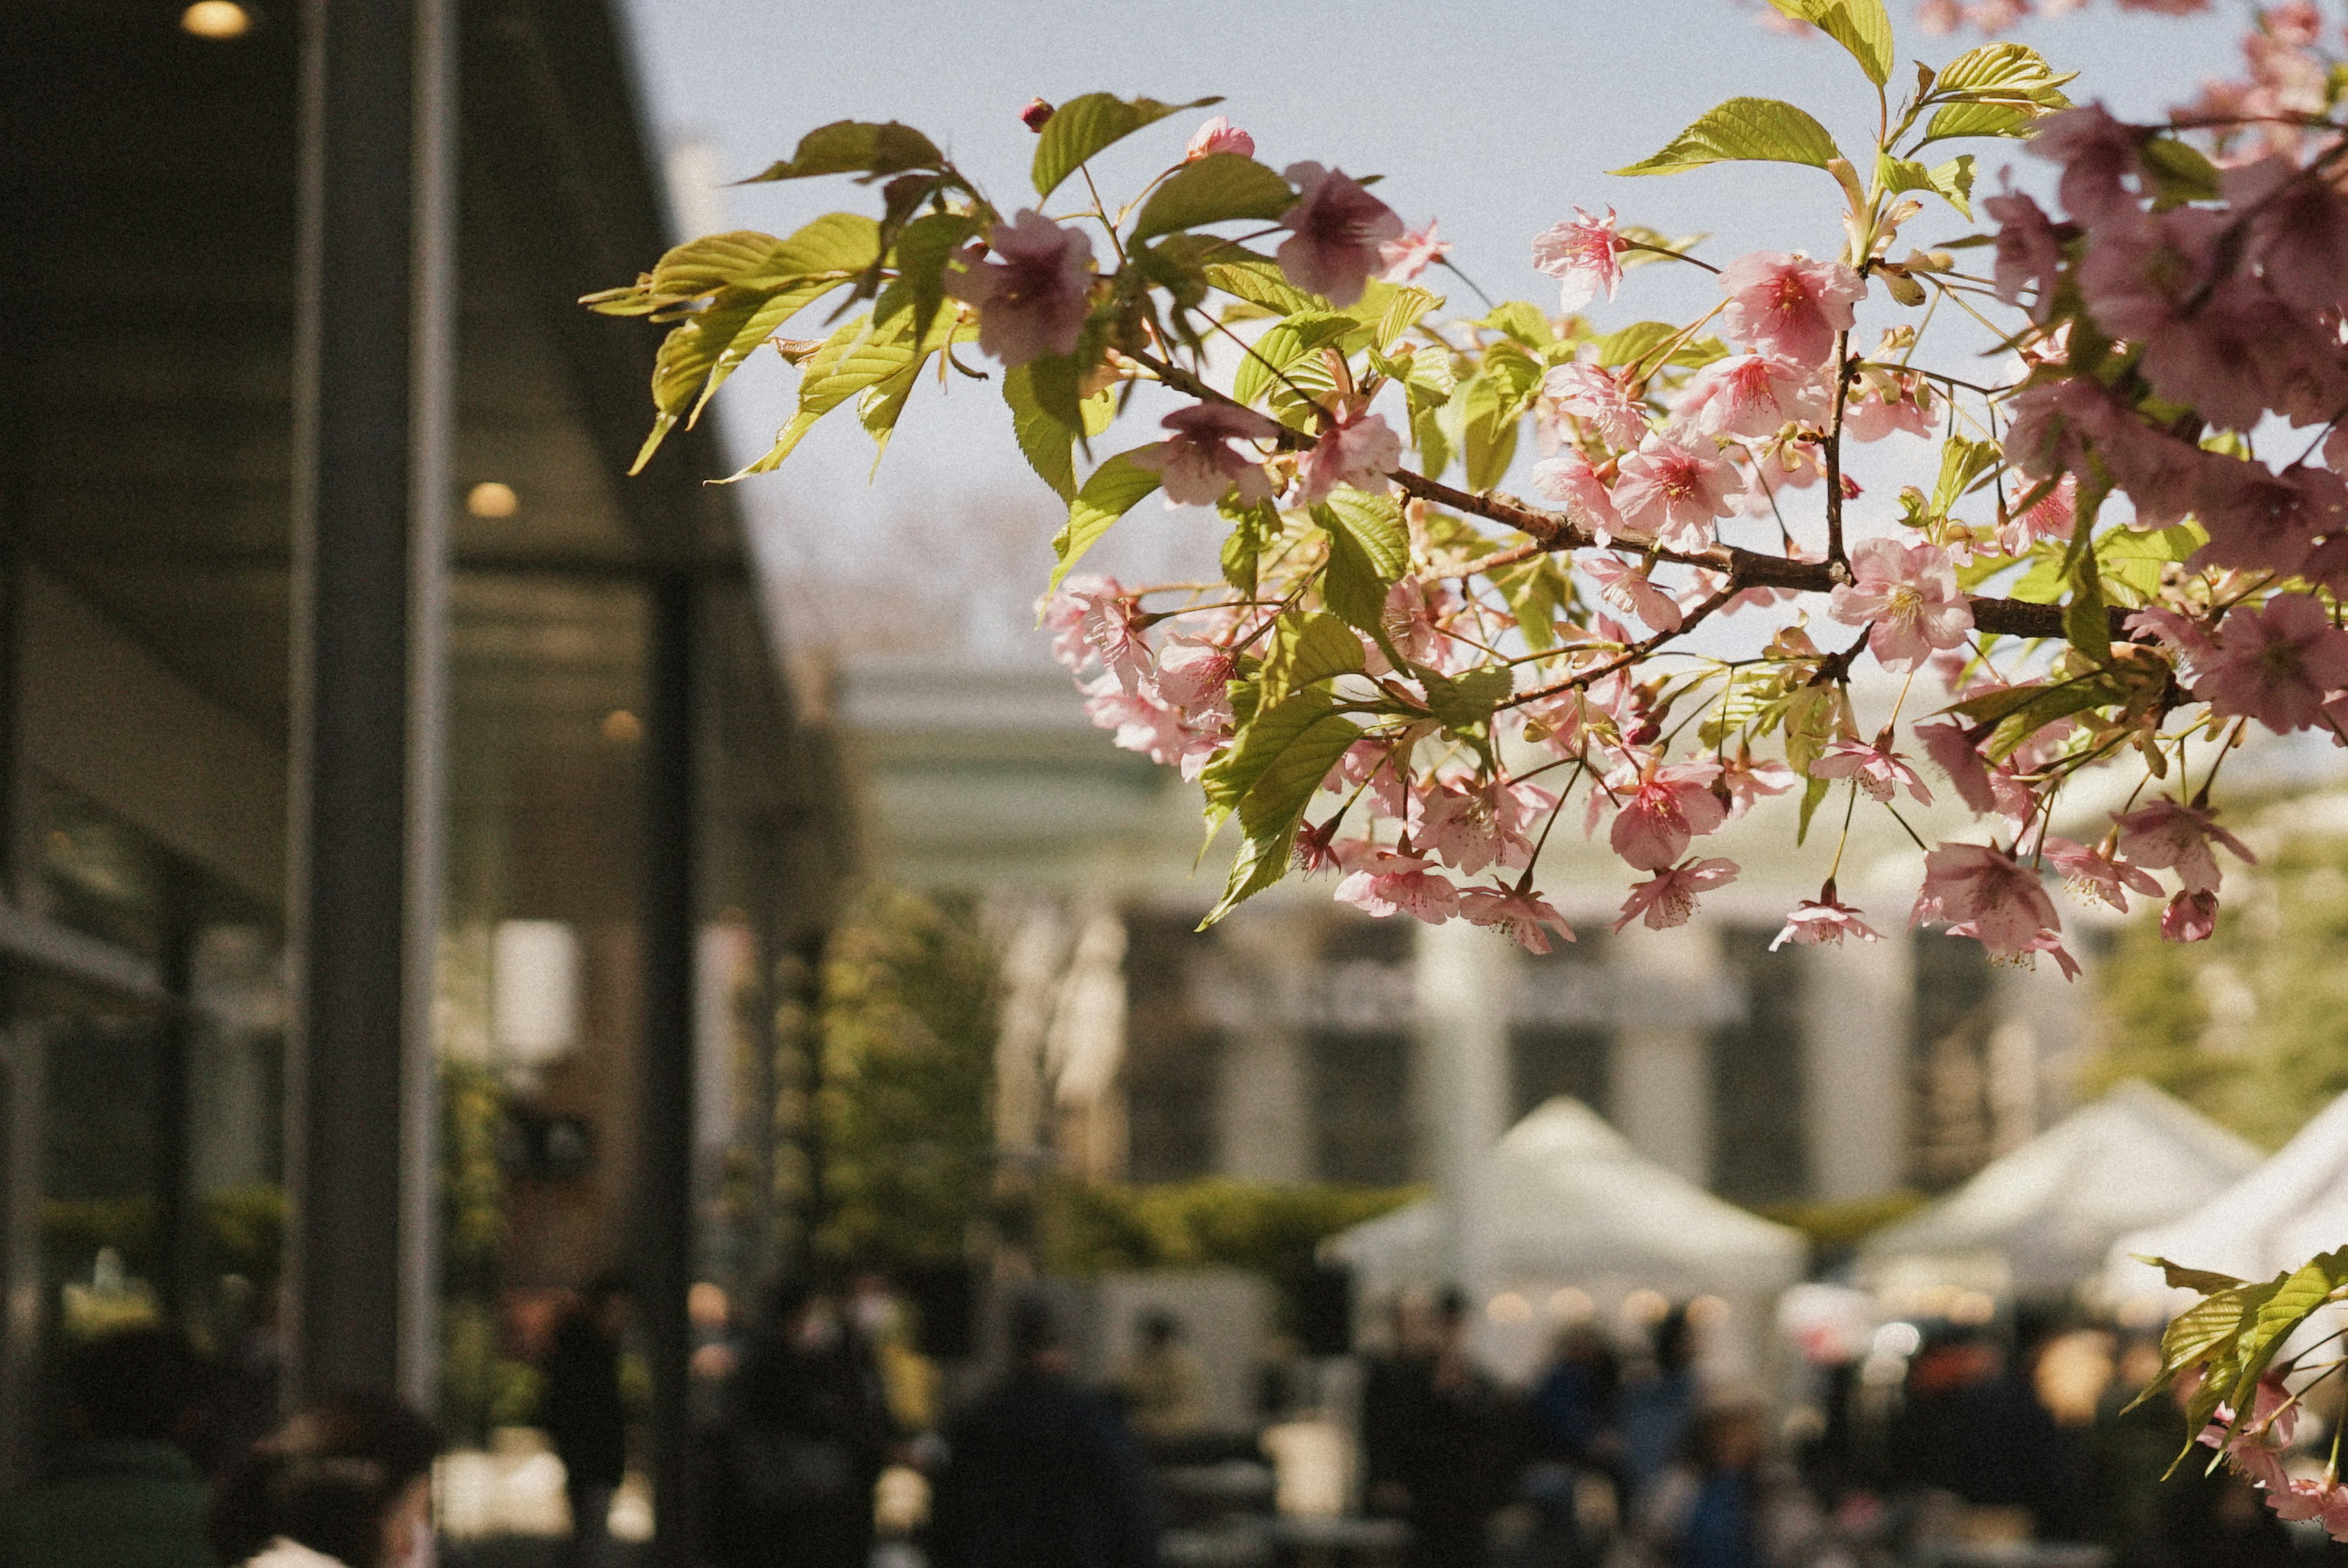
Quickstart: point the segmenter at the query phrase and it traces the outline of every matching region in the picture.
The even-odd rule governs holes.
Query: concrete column
[[[1508,1006],[1514,981],[1514,948],[1493,931],[1458,921],[1419,929],[1416,957],[1416,989],[1420,1011],[1418,1079],[1428,1167],[1447,1214],[1451,1276],[1475,1296],[1488,1281],[1488,1248],[1476,1184],[1482,1158],[1506,1130],[1509,1107]]]
[[[1216,975],[1243,999],[1242,1005],[1211,1009],[1225,1033],[1217,1081],[1218,1170],[1233,1177],[1271,1182],[1307,1182],[1315,1175],[1310,1072],[1303,1030],[1280,980],[1304,973],[1314,958],[1312,924],[1291,912],[1249,917],[1243,953],[1255,970],[1245,977]],[[1238,961],[1241,950],[1218,954],[1223,962]]]
[[[1697,1184],[1709,1182],[1713,1137],[1706,1037],[1720,1010],[1720,955],[1716,930],[1701,922],[1659,932],[1642,931],[1608,948],[1618,1026],[1610,1064],[1610,1101],[1614,1122],[1640,1153]]]
[[[1900,1185],[1907,1167],[1911,1075],[1912,948],[1903,932],[1879,941],[1806,948],[1805,1122],[1814,1198],[1833,1202],[1877,1195]]]

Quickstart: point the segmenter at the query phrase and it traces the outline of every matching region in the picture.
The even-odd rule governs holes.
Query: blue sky
[[[1014,115],[1032,95],[1059,100],[1095,88],[1179,100],[1218,92],[1273,167],[1308,159],[1386,178],[1379,192],[1413,224],[1437,217],[1461,266],[1496,297],[1555,298],[1528,263],[1529,237],[1581,203],[1673,233],[1713,231],[1705,253],[1724,257],[1758,247],[1830,252],[1838,247],[1834,187],[1818,171],[1785,166],[1716,168],[1664,179],[1617,179],[1603,171],[1639,159],[1720,98],[1744,94],[1787,97],[1819,116],[1849,151],[1867,146],[1875,116],[1872,88],[1832,44],[1766,33],[1725,0],[1402,3],[1397,0],[1190,0],[1183,5],[1055,0],[858,0],[855,4],[788,7],[769,0],[630,0],[644,83],[659,138],[702,151],[683,165],[692,184],[739,178],[788,153],[804,129],[838,118],[901,118],[930,132],[1007,208],[1025,195],[1033,138]],[[983,657],[1019,653],[1018,609],[1042,581],[1058,503],[1020,464],[992,387],[962,382],[946,399],[918,395],[874,483],[870,444],[846,417],[810,438],[782,472],[745,487],[767,559],[801,585],[787,610],[812,640],[846,633],[804,590],[808,580],[869,573],[887,552],[914,553],[970,583],[962,644]],[[2028,26],[2016,36],[2083,77],[2072,91],[2145,118],[2191,94],[2201,76],[2232,69],[2240,10],[2183,22],[2109,15],[2106,0],[2093,10]],[[681,193],[726,225],[785,232],[827,210],[873,207],[871,191],[831,180]],[[729,442],[753,456],[788,411],[790,378],[778,364],[762,362],[721,396]],[[1121,527],[1113,564],[1139,575],[1197,555],[1202,524],[1146,505]],[[1634,272],[1601,323],[1692,313],[1715,296],[1695,269],[1657,265]],[[1103,190],[1114,201],[1174,157],[1199,115],[1179,116],[1100,160]],[[1907,30],[1901,56],[1938,64],[1971,43]],[[2010,162],[2019,181],[2040,183],[2028,159],[1991,146],[1982,152],[1984,185]],[[1946,239],[1966,228],[1943,210],[1910,227],[1913,239]]]

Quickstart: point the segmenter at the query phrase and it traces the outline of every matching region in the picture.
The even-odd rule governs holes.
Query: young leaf
[[[1657,153],[1638,163],[1612,172],[1624,176],[1665,175],[1721,161],[1783,161],[1824,169],[1841,155],[1826,128],[1805,111],[1781,100],[1740,97],[1725,101],[1697,119]]]
[[[1879,87],[1887,83],[1893,63],[1893,38],[1891,24],[1882,0],[1769,0],[1776,10],[1791,18],[1813,24],[1842,46],[1856,59],[1870,81]]]
[[[1328,607],[1359,630],[1380,636],[1385,595],[1408,567],[1408,540],[1398,506],[1390,497],[1374,497],[1358,491],[1342,490],[1312,509],[1313,519],[1329,537],[1329,557],[1322,594]]]
[[[1162,183],[1143,206],[1130,237],[1135,241],[1222,221],[1239,220],[1270,220],[1278,219],[1294,204],[1297,197],[1288,182],[1264,165],[1237,153],[1214,153],[1188,163]]]
[[[1306,311],[1326,311],[1332,308],[1324,298],[1299,289],[1287,282],[1276,261],[1232,247],[1203,267],[1209,283],[1227,293],[1272,313],[1284,316]]]
[[[1232,397],[1242,404],[1254,404],[1279,384],[1280,376],[1324,344],[1332,343],[1358,329],[1359,323],[1348,315],[1316,312],[1293,314],[1262,333],[1233,373]]]
[[[854,173],[865,176],[864,182],[909,170],[943,169],[944,157],[925,135],[899,122],[874,123],[842,120],[812,130],[801,139],[792,158],[776,163],[744,183],[788,180],[823,175]]]
[[[1233,744],[1208,764],[1200,777],[1210,830],[1238,808],[1272,762],[1301,735],[1335,711],[1335,699],[1327,690],[1316,687],[1293,692],[1278,703],[1261,703],[1251,720],[1241,728]]]
[[[1365,669],[1365,654],[1359,636],[1337,616],[1323,612],[1293,611],[1280,617],[1261,673],[1262,703],[1275,706],[1293,692],[1347,673],[1358,673]]]
[[[1513,671],[1504,664],[1472,670],[1454,678],[1431,671],[1420,671],[1426,692],[1429,711],[1447,727],[1456,732],[1472,728],[1488,721],[1497,706],[1514,692]]]
[[[944,300],[945,271],[955,251],[976,232],[976,224],[968,215],[956,212],[933,212],[912,220],[899,235],[891,253],[900,277],[875,307],[875,320],[887,321],[901,307],[912,312],[911,333],[924,337]]]
[[[1805,843],[1817,808],[1824,801],[1831,787],[1831,781],[1824,777],[1811,776],[1807,781],[1800,807],[1796,846],[1799,847]]]
[[[1160,487],[1159,475],[1131,463],[1132,450],[1108,457],[1086,480],[1071,504],[1069,519],[1053,541],[1057,562],[1048,581],[1046,593],[1057,588],[1067,572],[1120,517]]]
[[[1013,415],[1014,437],[1030,467],[1066,501],[1073,502],[1076,494],[1073,449],[1076,431],[1043,408],[1036,399],[1029,364],[1006,368],[1002,376],[1002,394]]]
[[[833,333],[802,365],[798,410],[781,429],[768,453],[733,476],[737,478],[777,469],[815,424],[834,408],[870,388],[910,371],[938,346],[939,332],[917,344],[905,329],[906,319],[901,315],[896,323],[875,328],[869,316],[860,314]],[[950,332],[954,324],[947,322],[942,329]]]
[[[1045,199],[1085,161],[1125,137],[1170,114],[1219,103],[1219,97],[1209,97],[1186,104],[1166,104],[1145,97],[1125,101],[1105,92],[1082,95],[1059,107],[1040,134],[1033,165],[1033,184],[1039,199]]]

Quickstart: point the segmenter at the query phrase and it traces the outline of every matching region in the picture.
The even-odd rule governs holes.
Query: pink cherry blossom
[[[2038,122],[2027,148],[2034,155],[2064,165],[2058,193],[2065,210],[2074,219],[2100,223],[2134,211],[2134,199],[2123,184],[2135,172],[2145,133],[2116,120],[2099,103],[2048,116]]]
[[[1160,473],[1168,507],[1216,505],[1235,490],[1242,505],[1270,499],[1279,487],[1261,462],[1241,454],[1229,444],[1235,440],[1268,440],[1281,433],[1282,426],[1256,412],[1226,403],[1198,403],[1167,415],[1159,423],[1176,434],[1168,440],[1129,454],[1133,465]]]
[[[1298,873],[1309,875],[1341,866],[1341,858],[1337,847],[1332,841],[1342,816],[1334,816],[1318,825],[1307,824],[1299,828],[1292,846],[1292,865]]]
[[[1692,375],[1672,409],[1675,420],[1691,423],[1704,434],[1757,437],[1774,436],[1789,422],[1818,426],[1828,418],[1829,399],[1827,387],[1815,371],[1790,359],[1750,353],[1714,362]]]
[[[1997,296],[2007,304],[2020,306],[2025,290],[2033,293],[2032,319],[2044,325],[2051,314],[2055,280],[2061,258],[2061,243],[2046,214],[2028,194],[2009,191],[1986,198],[1982,204],[1987,215],[2001,225],[1996,240],[1993,276]]]
[[[1602,218],[1594,218],[1577,205],[1574,220],[1560,221],[1535,237],[1531,244],[1534,269],[1560,280],[1560,310],[1570,313],[1588,305],[1601,289],[1610,302],[1614,299],[1623,272],[1618,255],[1623,245],[1616,232],[1617,215],[1610,206]]]
[[[2003,852],[1985,845],[1943,843],[1926,856],[1926,875],[1911,916],[1911,926],[1941,919],[1964,928],[1994,954],[2015,958],[2036,949],[2035,939],[2041,933],[2059,932],[2060,920],[2037,876]]]
[[[1829,744],[1811,765],[1812,777],[1853,778],[1860,789],[1877,803],[1890,803],[1897,790],[1904,788],[1918,804],[1931,804],[1931,795],[1919,776],[1899,753],[1854,741],[1840,739]]]
[[[1386,817],[1400,818],[1406,815],[1408,791],[1404,776],[1409,766],[1407,747],[1390,740],[1365,739],[1349,747],[1323,785],[1332,793],[1344,794],[1355,786],[1365,786],[1366,794],[1378,812]]]
[[[2079,289],[2096,323],[2108,333],[2145,344],[2139,365],[2146,378],[2165,396],[2191,405],[2213,422],[2240,430],[2253,427],[2264,408],[2266,383],[2260,345],[2275,333],[2276,311],[2260,285],[2238,274],[2219,276],[2219,246],[2231,221],[2223,212],[2181,207],[2165,213],[2137,215],[2099,230],[2077,272]]]
[[[1692,837],[1714,833],[1726,819],[1726,805],[1711,788],[1720,771],[1718,763],[1705,758],[1673,764],[1660,764],[1651,760],[1635,774],[1609,780],[1621,804],[1610,832],[1610,843],[1616,855],[1633,867],[1655,871],[1670,866],[1686,853]]]
[[[2068,541],[2075,528],[2077,478],[2067,473],[2051,486],[2028,508],[2011,516],[1998,528],[1999,548],[2007,555],[2023,556],[2039,540]]]
[[[1229,723],[1233,716],[1229,697],[1229,683],[1238,675],[1231,651],[1217,643],[1179,635],[1169,640],[1159,660],[1155,677],[1159,695],[1192,723]]]
[[[1354,869],[1339,883],[1334,897],[1380,918],[1402,913],[1429,924],[1442,924],[1458,912],[1460,899],[1456,886],[1434,867],[1432,861],[1396,850],[1372,845],[1354,864]]]
[[[1829,357],[1838,333],[1852,328],[1856,305],[1866,293],[1866,283],[1854,270],[1838,261],[1813,261],[1799,254],[1756,251],[1732,261],[1721,273],[1720,285],[1729,298],[1722,318],[1728,337],[1756,351],[1782,356],[1806,365],[1817,365]]]
[[[1454,248],[1453,243],[1438,239],[1437,220],[1430,220],[1424,229],[1406,232],[1400,238],[1382,246],[1380,255],[1385,281],[1396,283],[1406,283],[1419,277],[1428,266],[1447,256]]]
[[[2219,657],[2218,645],[2201,623],[2157,604],[2132,613],[2123,625],[2131,637],[2151,636],[2170,657],[2179,680],[2188,688],[2199,679],[2199,673]]]
[[[1881,939],[1880,934],[1863,922],[1860,910],[1844,905],[1829,891],[1818,900],[1804,900],[1791,912],[1784,927],[1770,943],[1769,950],[1775,951],[1790,940],[1797,946],[1839,945],[1849,936],[1871,943]]]
[[[1565,506],[1569,516],[1602,543],[1623,527],[1611,491],[1585,456],[1570,446],[1534,466],[1529,476],[1537,492]]]
[[[2244,844],[2216,824],[2211,813],[2163,797],[2130,814],[2114,816],[2119,829],[2119,852],[2134,864],[2152,869],[2174,868],[2187,891],[2216,893],[2222,876],[2211,845],[2221,845],[2243,862],[2255,865],[2256,857]]]
[[[2330,694],[2348,685],[2348,634],[2333,625],[2322,602],[2307,595],[2281,594],[2267,601],[2263,607],[2236,609],[2221,625],[2218,651],[2192,689],[2220,717],[2246,716],[2279,733],[2312,727]]]
[[[2194,491],[2195,509],[2210,539],[2192,562],[2295,573],[2306,563],[2313,538],[2348,523],[2348,483],[2329,469],[2295,466],[2278,474],[2260,464],[2211,454],[2203,456]]]
[[[1735,881],[1738,869],[1736,863],[1723,856],[1692,860],[1662,871],[1649,880],[1633,885],[1612,927],[1617,933],[1639,917],[1649,929],[1661,930],[1683,925],[1696,912],[1698,896]]]
[[[1927,755],[1948,779],[1964,804],[1977,815],[1998,808],[1986,763],[1961,723],[1952,719],[1914,725],[1914,736],[1923,746]]]
[[[2159,926],[2165,940],[2180,943],[2205,941],[2214,933],[2219,904],[2216,894],[2208,892],[2181,891],[2165,907]]]
[[[2136,866],[2066,838],[2049,835],[2042,843],[2041,859],[2064,877],[2067,889],[2085,903],[2098,904],[2122,913],[2128,909],[2127,893],[2131,890],[2147,897],[2159,897],[2162,891],[2158,881]]]
[[[1634,448],[1649,432],[1644,407],[1629,395],[1624,378],[1628,372],[1617,373],[1587,362],[1577,362],[1551,368],[1543,378],[1543,393],[1564,411],[1587,422],[1611,446],[1618,449]]]
[[[1722,456],[1711,440],[1696,433],[1657,433],[1647,435],[1638,450],[1622,458],[1612,501],[1626,524],[1649,529],[1664,547],[1683,550],[1703,549],[1715,543],[1714,520],[1735,514],[1734,497],[1744,487],[1732,462]]]
[[[997,223],[989,235],[989,245],[997,261],[974,260],[962,273],[948,272],[944,286],[950,295],[979,308],[979,348],[1008,365],[1023,364],[1044,354],[1073,354],[1089,311],[1093,252],[1089,237],[1075,225],[1061,226],[1031,210],[1021,210],[1010,224]]]
[[[1896,378],[1887,388],[1870,373],[1864,391],[1846,401],[1843,428],[1846,437],[1862,443],[1879,441],[1899,431],[1926,436],[1934,433],[1934,425],[1929,388],[1921,377]]]
[[[1737,756],[1724,763],[1718,784],[1728,794],[1727,818],[1732,821],[1745,815],[1762,797],[1783,794],[1794,787],[1799,778],[1789,766],[1773,758],[1755,760],[1747,751],[1741,751]]]
[[[1539,815],[1555,805],[1555,798],[1537,785],[1474,780],[1445,783],[1416,799],[1411,836],[1420,847],[1464,874],[1476,875],[1493,864],[1518,869],[1530,864],[1533,845],[1529,831]]]
[[[1343,172],[1313,162],[1298,162],[1283,170],[1285,179],[1299,188],[1300,200],[1280,220],[1292,233],[1274,252],[1287,280],[1303,290],[1324,295],[1340,308],[1359,301],[1371,276],[1384,268],[1379,251],[1385,243],[1402,238],[1406,227],[1388,206]]]
[[[1323,499],[1334,489],[1347,485],[1372,493],[1385,493],[1390,487],[1389,475],[1401,464],[1402,442],[1381,415],[1371,414],[1344,420],[1323,432],[1303,456],[1299,467],[1300,500],[1307,505]]]
[[[1215,116],[1201,123],[1189,139],[1185,149],[1184,161],[1193,161],[1215,153],[1231,153],[1251,158],[1255,151],[1255,141],[1250,133],[1232,125],[1226,116]]]
[[[1139,603],[1112,578],[1067,584],[1063,596],[1074,605],[1076,627],[1089,651],[1097,656],[1126,692],[1138,692],[1151,669],[1155,659],[1148,643]]]
[[[1656,631],[1674,631],[1682,626],[1684,618],[1679,604],[1639,569],[1609,552],[1595,552],[1580,559],[1576,564],[1589,574],[1598,586],[1601,598],[1627,613],[1633,614]]]
[[[2251,245],[2265,282],[2285,302],[2312,314],[2337,307],[2348,292],[2348,205],[2327,177],[2302,170],[2292,159],[2271,157],[2221,171],[2219,190],[2233,210],[2257,212],[2250,221]]]
[[[1147,689],[1132,692],[1121,690],[1114,677],[1106,673],[1096,682],[1080,688],[1086,695],[1085,711],[1095,725],[1114,730],[1116,745],[1145,754],[1159,765],[1178,767],[1187,780],[1196,778],[1222,740],[1219,733],[1198,729],[1185,723],[1180,713]]]
[[[1828,615],[1844,625],[1869,625],[1869,646],[1879,662],[1892,672],[1914,670],[1935,651],[1962,644],[1973,623],[1972,610],[1958,587],[1954,568],[1946,550],[1926,541],[1904,547],[1893,538],[1863,540],[1849,551],[1854,581],[1836,588],[1830,596]]]
[[[1569,943],[1577,939],[1570,926],[1552,906],[1532,890],[1474,887],[1463,890],[1459,896],[1460,914],[1473,924],[1499,928],[1526,949],[1538,955],[1551,951],[1549,935],[1551,930]]]

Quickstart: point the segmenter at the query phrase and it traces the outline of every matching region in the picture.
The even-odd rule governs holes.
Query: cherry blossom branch
[[[1494,566],[1512,565],[1539,554],[1611,547],[1725,575],[1727,598],[1755,587],[1824,595],[1847,580],[1848,567],[1838,576],[1831,561],[1807,561],[1722,543],[1692,551],[1666,547],[1646,531],[1630,528],[1612,529],[1604,540],[1568,516],[1537,507],[1498,490],[1474,494],[1405,468],[1387,476],[1406,495],[1503,525],[1529,536],[1533,548],[1509,547],[1489,559]],[[2066,634],[2064,606],[2001,598],[1968,596],[1977,629],[1987,633],[2034,639],[2063,639]],[[1142,352],[1130,356],[1172,388],[1200,400],[1236,407],[1244,406],[1188,370]],[[1273,441],[1285,451],[1309,450],[1316,437],[1284,426]],[[2106,610],[2114,641],[2132,641],[2125,623],[2131,610],[2115,605]],[[1830,519],[1838,509],[1838,479],[1829,493]],[[1446,570],[1446,579],[1473,575],[1466,570]]]

